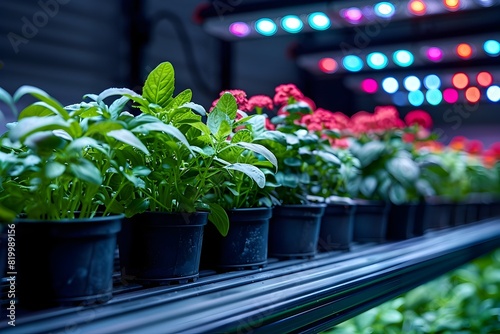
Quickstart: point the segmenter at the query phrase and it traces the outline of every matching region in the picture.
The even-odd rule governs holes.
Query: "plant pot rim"
[[[305,207],[318,208],[326,208],[327,206],[327,204],[323,203],[310,203],[306,204],[288,204],[278,205],[273,208],[281,208],[279,207],[286,208],[301,208]]]
[[[244,212],[249,211],[247,212],[263,211],[267,211],[272,210],[272,207],[256,207],[252,208],[243,208],[229,209],[225,211],[230,212]]]
[[[13,223],[33,223],[37,224],[44,223],[69,224],[79,224],[77,223],[92,224],[99,222],[125,218],[125,214],[113,214],[108,216],[95,216],[91,218],[75,218],[53,219],[38,219],[18,217],[14,219]]]
[[[353,199],[353,204],[361,206],[366,205],[386,205],[387,203],[386,201],[380,200],[376,200],[358,199]]]

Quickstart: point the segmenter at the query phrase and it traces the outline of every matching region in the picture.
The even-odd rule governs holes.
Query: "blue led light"
[[[342,62],[345,69],[352,72],[356,72],[360,71],[363,67],[363,62],[360,57],[353,55],[348,55],[343,58]]]
[[[442,102],[443,98],[443,96],[440,90],[438,89],[430,89],[426,92],[425,96],[428,103],[432,105],[437,105]]]
[[[407,93],[406,93],[402,91],[397,91],[392,97],[393,103],[398,106],[403,106],[407,104]]]
[[[255,24],[255,28],[258,33],[265,36],[270,36],[274,35],[277,31],[277,26],[274,21],[268,18],[264,18],[257,20]]]
[[[403,84],[405,88],[409,91],[415,91],[421,88],[421,83],[419,79],[415,76],[408,76],[403,80]]]
[[[372,68],[377,70],[382,69],[386,67],[388,63],[388,59],[383,53],[379,52],[374,52],[367,55],[367,62],[368,66]]]
[[[374,11],[377,16],[384,18],[390,18],[394,15],[395,11],[395,8],[393,4],[388,2],[380,2],[374,6]]]
[[[424,86],[428,89],[439,89],[441,85],[441,82],[440,78],[436,75],[432,74],[426,76],[423,81],[424,81]]]
[[[399,84],[397,80],[396,79],[392,77],[387,77],[389,78],[385,78],[382,82],[382,86],[383,90],[390,94],[392,94],[396,92],[399,88]]]
[[[494,40],[489,40],[484,43],[483,48],[486,53],[491,56],[498,56],[500,53],[500,44],[498,41]]]
[[[500,101],[500,87],[496,85],[495,85],[488,87],[486,94],[488,99],[493,102],[497,102]]]
[[[297,33],[301,31],[303,27],[303,23],[299,17],[294,15],[287,15],[281,19],[281,25],[283,29],[287,32],[292,33]]]
[[[314,12],[316,13],[311,13],[308,17],[308,23],[310,27],[316,30],[325,30],[329,28],[331,24],[329,17],[324,13],[322,12]]]
[[[393,56],[393,60],[396,65],[403,67],[407,67],[413,64],[414,58],[413,54],[410,52],[406,50],[399,50],[394,52]]]
[[[424,101],[424,95],[422,91],[418,90],[414,91],[412,91],[408,93],[408,99],[409,103],[413,106],[421,106]]]

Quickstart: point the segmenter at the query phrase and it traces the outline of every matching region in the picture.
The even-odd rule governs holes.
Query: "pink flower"
[[[483,149],[483,145],[481,141],[477,140],[471,140],[466,143],[465,150],[470,154],[472,154],[477,155],[482,153]]]
[[[339,139],[332,139],[331,144],[332,147],[335,147],[345,149],[349,148],[349,142],[347,138],[341,138]]]
[[[266,116],[265,123],[265,128],[268,130],[275,130],[275,126]]]
[[[293,84],[284,84],[276,87],[275,90],[276,93],[273,99],[275,104],[277,105],[281,105],[286,104],[288,103],[290,99],[295,99],[293,100],[298,101],[304,98],[304,96],[302,92]]]
[[[404,119],[407,125],[410,126],[416,124],[426,129],[431,129],[433,123],[432,120],[431,116],[426,112],[422,110],[415,110],[411,111],[406,115]]]
[[[235,98],[239,109],[243,111],[248,111],[250,110],[248,105],[247,94],[242,90],[235,89],[233,90],[227,90],[220,92],[219,96],[223,95],[227,92],[231,93]],[[210,112],[216,105],[219,100],[220,99],[216,99],[212,104],[212,109],[211,107]]]
[[[263,95],[254,95],[256,96],[252,96],[248,101],[247,105],[248,107],[248,111],[252,111],[256,109],[256,108],[272,110],[274,106],[273,107],[273,102],[271,98],[269,96]]]

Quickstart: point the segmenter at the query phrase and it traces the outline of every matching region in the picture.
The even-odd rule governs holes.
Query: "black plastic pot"
[[[452,219],[452,224],[453,226],[457,226],[464,225],[466,222],[466,218],[467,206],[463,203],[455,203],[453,210],[451,213],[453,218]]]
[[[351,246],[353,235],[353,222],[355,205],[346,204],[328,204],[321,219],[320,231],[318,243],[318,250],[323,252],[335,250],[349,250]]]
[[[136,281],[145,284],[186,283],[195,280],[199,277],[199,270],[204,228],[207,223],[208,212],[182,213],[146,212],[125,220],[123,224],[123,229],[119,236],[120,266],[123,280]]]
[[[387,221],[387,229],[386,236],[387,240],[403,240],[411,238],[414,236],[414,229],[415,215],[418,205],[410,203],[404,203],[406,204],[394,205],[390,205]]]
[[[38,308],[57,305],[98,303],[108,301],[112,296],[112,277],[117,234],[120,230],[123,215],[105,217],[98,217],[90,219],[68,219],[57,221],[42,221],[27,219],[17,219],[16,224],[16,267],[17,271],[16,292],[20,305],[29,308]]]
[[[356,201],[356,205],[354,213],[354,220],[353,241],[361,243],[373,242],[378,243],[383,243],[386,239],[387,221],[387,217],[389,205],[384,202],[372,201]]]
[[[425,218],[426,230],[438,230],[447,228],[453,225],[451,221],[453,216],[452,212],[454,209],[454,204],[448,200],[437,198],[431,199],[426,203]]]
[[[316,254],[322,217],[327,204],[311,204],[309,205],[286,205],[278,206],[273,209],[273,215],[269,227],[269,255],[273,257],[282,258],[303,258],[312,257]]]
[[[272,208],[241,208],[227,211],[230,223],[228,235],[223,237],[211,223],[207,228],[202,253],[202,268],[211,269],[216,269],[224,271],[250,269],[264,266],[267,262],[268,249],[267,245],[268,241],[269,220],[272,214]]]
[[[423,201],[422,201],[418,203],[414,213],[414,218],[413,235],[416,236],[423,236],[427,228],[426,225],[425,215],[425,211],[427,207],[425,202]]]

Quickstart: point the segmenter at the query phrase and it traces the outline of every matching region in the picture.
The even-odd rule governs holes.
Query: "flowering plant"
[[[360,160],[360,174],[349,181],[349,189],[352,196],[366,199],[390,201],[395,204],[400,204],[419,200],[425,194],[431,194],[433,190],[429,183],[420,177],[420,169],[412,154],[412,146],[408,142],[408,136],[420,136],[427,140],[426,129],[421,128],[421,120],[427,120],[424,111],[419,111],[406,116],[406,123],[400,118],[397,109],[391,106],[375,107],[374,113],[360,112],[352,116],[347,132],[350,136],[350,146],[352,153]]]

